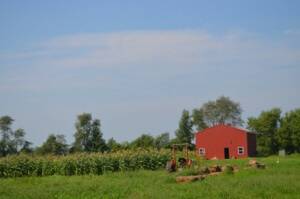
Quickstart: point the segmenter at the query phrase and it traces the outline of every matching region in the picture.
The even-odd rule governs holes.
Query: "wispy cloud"
[[[44,49],[54,54],[66,54],[54,60],[45,60],[53,65],[58,65],[68,67],[86,67],[90,66],[97,67],[120,67],[140,65],[140,67],[151,65],[161,68],[161,66],[174,68],[175,67],[200,66],[209,67],[209,66],[233,64],[235,62],[241,67],[254,62],[258,64],[278,65],[294,63],[299,60],[300,51],[295,51],[295,49],[289,49],[284,43],[263,41],[259,38],[246,36],[241,33],[228,32],[222,35],[216,35],[210,34],[204,31],[194,30],[175,30],[171,31],[138,31],[98,34],[84,34],[59,37],[43,43]]]
[[[91,66],[102,67],[132,64],[163,63],[168,63],[176,65],[187,64],[195,64],[221,62],[231,60],[241,61],[256,58],[255,60],[260,61],[265,58],[272,64],[274,60],[286,63],[297,59],[299,51],[296,52],[289,49],[282,43],[274,41],[270,42],[263,41],[258,37],[253,37],[239,33],[229,32],[222,35],[216,35],[210,34],[204,31],[194,30],[180,30],[158,31],[134,31],[110,33],[102,33],[70,35],[54,38],[36,45],[25,52],[6,55],[2,55],[0,59],[9,58],[19,59],[24,58],[34,58],[38,61],[43,61],[57,64],[68,67],[69,66],[73,67],[78,66],[84,67]],[[269,54],[277,55],[282,54],[285,58],[287,54],[289,59],[276,59],[276,55],[271,60]],[[287,30],[288,33],[294,33],[296,30]]]
[[[199,30],[153,30],[149,31],[129,31],[109,33],[92,33],[72,35],[68,35],[50,39],[34,45],[26,51],[0,55],[0,62],[2,62],[2,67],[14,66],[16,70],[12,73],[1,75],[2,79],[0,89],[5,90],[16,88],[52,88],[64,86],[69,86],[74,87],[81,85],[77,82],[89,82],[85,85],[94,84],[100,79],[104,81],[112,81],[115,73],[120,70],[135,71],[145,78],[162,78],[185,74],[185,73],[214,71],[219,69],[233,71],[239,70],[242,71],[251,67],[253,71],[263,68],[270,70],[282,67],[297,67],[300,62],[300,47],[296,48],[291,48],[283,41],[266,41],[255,35],[244,34],[243,32],[229,32],[218,35]],[[78,75],[80,71],[88,68],[91,70],[97,70],[98,76],[89,75],[83,76]]]

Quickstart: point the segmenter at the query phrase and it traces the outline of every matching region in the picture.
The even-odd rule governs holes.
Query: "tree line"
[[[242,109],[239,103],[232,100],[228,97],[222,96],[214,101],[209,101],[205,103],[199,108],[192,109],[191,113],[187,110],[183,110],[178,126],[178,128],[175,132],[175,138],[171,139],[168,132],[163,133],[155,137],[149,134],[143,134],[131,142],[125,142],[119,143],[113,138],[108,139],[107,141],[103,139],[103,134],[101,131],[101,123],[99,119],[93,119],[91,113],[83,113],[77,116],[75,124],[74,142],[68,146],[64,135],[60,134],[50,134],[44,143],[40,147],[33,148],[31,143],[25,139],[25,131],[21,129],[12,130],[12,125],[14,120],[9,116],[4,116],[0,117],[0,157],[12,154],[27,153],[42,155],[48,154],[61,155],[65,155],[69,153],[84,152],[107,152],[127,149],[146,148],[169,148],[175,143],[188,143],[193,149],[194,132],[219,124],[229,124],[235,126],[241,126],[245,125],[247,129],[257,133],[257,149],[258,155],[267,155],[276,154],[280,149],[284,149],[288,153],[300,152],[300,108],[288,112],[282,115],[282,111],[278,108],[262,111],[260,115],[256,117],[249,117],[245,123],[241,117]]]

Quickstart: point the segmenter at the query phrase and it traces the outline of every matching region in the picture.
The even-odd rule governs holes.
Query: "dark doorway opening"
[[[229,148],[224,148],[224,157],[225,159],[229,159],[230,157],[229,152]]]

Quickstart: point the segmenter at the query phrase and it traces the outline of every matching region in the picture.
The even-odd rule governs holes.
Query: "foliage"
[[[192,127],[193,125],[188,111],[187,110],[183,110],[181,118],[179,123],[179,127],[176,131],[175,133],[176,137],[176,141],[180,143],[187,143],[191,145],[194,137]]]
[[[121,149],[122,147],[122,145],[117,142],[114,138],[110,138],[107,142],[107,147],[109,151],[116,151]]]
[[[57,135],[51,134],[47,139],[42,145],[42,146],[38,148],[36,152],[39,154],[44,155],[46,154],[61,155],[67,154],[68,150],[68,146],[66,143],[65,136],[63,135]]]
[[[24,150],[26,149],[30,149],[30,147],[31,143],[25,140],[25,131],[22,129],[18,129],[14,131],[11,129],[11,125],[12,125],[14,120],[9,116],[4,116],[0,117],[0,137],[1,135],[0,142],[0,157],[2,156],[6,156],[6,155],[19,153],[21,151],[25,152],[29,150]]]
[[[0,179],[1,199],[22,199],[26,198],[37,199],[51,199],[55,198],[60,199],[107,198],[114,199],[120,198],[124,199],[141,198],[151,198],[155,199],[168,198],[176,199],[189,198],[199,198],[203,199],[220,198],[236,198],[240,199],[263,198],[299,198],[300,182],[300,177],[299,173],[300,169],[300,156],[293,155],[281,159],[279,164],[276,163],[278,157],[258,158],[258,161],[263,162],[267,165],[267,170],[242,169],[233,175],[208,176],[205,180],[189,183],[177,184],[175,181],[176,173],[170,174],[163,170],[150,171],[148,170],[142,170],[130,172],[108,172],[104,175],[63,176],[31,177]],[[239,168],[243,168],[247,163],[249,159],[239,159],[237,160],[228,160],[220,161],[220,164],[238,164]],[[205,164],[216,164],[215,161],[206,161]]]
[[[170,138],[169,133],[163,133],[155,137],[152,136],[147,134],[143,134],[139,137],[130,143],[130,147],[131,149],[138,148],[152,148],[159,149],[166,148],[170,148]],[[122,145],[121,146],[122,148]]]
[[[278,130],[277,136],[278,142],[280,149],[285,149],[287,153],[300,152],[300,109],[296,109],[294,110],[289,112],[285,114],[285,116],[281,119],[280,123],[280,127]]]
[[[155,138],[155,147],[158,149],[164,148],[168,148],[170,144],[170,137],[169,133],[163,133],[159,135]]]
[[[203,110],[199,109],[194,109],[192,113],[192,120],[193,124],[196,128],[197,131],[201,131],[208,127],[209,126],[205,123],[204,118],[204,114]]]
[[[219,124],[231,124],[235,126],[242,125],[243,121],[242,122],[241,116],[242,110],[239,103],[237,102],[232,101],[229,97],[221,96],[215,101],[209,101],[204,104],[199,108],[201,109],[194,109],[193,112],[193,122],[196,127],[197,130],[202,130],[208,127],[213,126]]]
[[[267,111],[263,111],[257,118],[253,117],[248,118],[248,127],[246,127],[252,131],[257,133],[257,150],[260,155],[268,155],[277,153],[278,149],[278,142],[276,138],[277,133],[279,126],[281,110],[278,108],[274,108],[272,109]]]
[[[131,143],[131,147],[134,148],[145,148],[154,147],[155,141],[155,140],[151,135],[143,134],[141,136],[136,139]]]
[[[113,153],[81,153],[64,156],[31,156],[27,155],[9,156],[0,159],[0,177],[11,177],[34,176],[63,175],[81,175],[92,174],[99,175],[108,172],[123,171],[127,171],[141,169],[155,170],[161,168],[163,168],[170,157],[170,150],[141,150],[126,150]]]
[[[107,148],[105,141],[102,137],[102,133],[100,129],[101,123],[100,125],[100,120],[96,119],[94,120],[92,119],[92,115],[88,113],[84,113],[80,115],[78,115],[77,120],[75,125],[76,129],[76,132],[74,136],[75,138],[75,142],[72,151],[96,152],[102,152],[106,150]]]
[[[34,152],[34,149],[31,147],[32,143],[28,141],[25,140],[24,144],[20,151],[20,153],[25,154],[30,154]]]

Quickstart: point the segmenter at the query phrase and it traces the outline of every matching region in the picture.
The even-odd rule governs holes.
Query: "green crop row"
[[[34,176],[64,175],[85,175],[87,174],[100,175],[106,172],[124,171],[139,170],[137,169],[155,170],[164,167],[170,158],[170,152],[166,150],[156,151],[158,150],[144,150],[140,149],[135,151],[121,151],[113,153],[95,153],[89,154],[83,153],[64,156],[34,156],[26,155],[10,156],[0,159],[0,178],[11,177]]]

